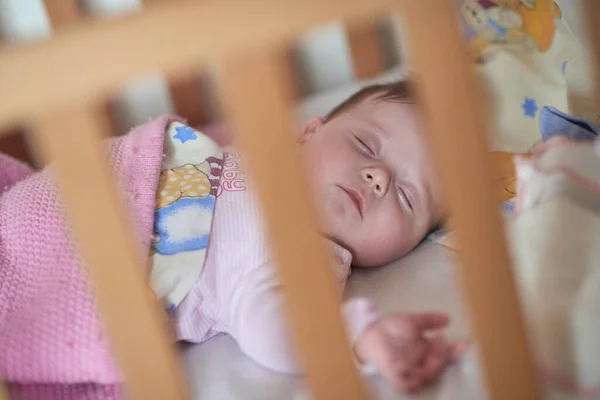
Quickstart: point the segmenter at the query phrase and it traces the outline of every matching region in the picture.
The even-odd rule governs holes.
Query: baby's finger
[[[450,346],[450,354],[449,359],[453,362],[457,360],[469,349],[471,345],[471,341],[469,340],[461,340],[454,343],[454,344]]]
[[[411,370],[416,366],[422,363],[422,362],[429,350],[429,344],[424,340],[420,340],[407,346],[401,346],[392,350],[392,354],[388,355],[394,358],[391,364],[397,375],[402,375],[407,371]]]
[[[383,368],[378,372],[400,390],[411,392],[419,388],[422,384],[422,378],[414,373],[414,368]]]
[[[409,370],[403,374],[400,378],[399,384],[401,389],[408,392],[413,392],[420,388],[424,382],[423,375],[416,370]]]
[[[443,328],[447,326],[449,322],[449,318],[446,314],[440,313],[423,313],[421,314],[416,314],[411,317],[414,323],[418,326],[421,331],[431,330]]]
[[[424,341],[424,351],[421,358],[415,364],[402,364],[396,373],[401,377],[401,388],[404,390],[410,390],[421,386],[431,379],[441,367],[447,357],[447,352],[443,350],[447,347],[442,336],[430,341]]]
[[[436,377],[440,371],[447,363],[449,359],[450,351],[448,346],[443,336],[438,336],[430,341],[430,350],[424,360],[423,364],[419,369],[418,373],[421,374],[424,381],[429,381]]]
[[[429,345],[432,346],[437,349],[443,349],[448,347],[447,338],[446,334],[442,332],[439,332],[433,335],[432,335],[428,341]]]

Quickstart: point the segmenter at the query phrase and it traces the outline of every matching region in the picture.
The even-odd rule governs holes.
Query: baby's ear
[[[311,138],[324,124],[323,118],[311,118],[305,125],[302,132],[299,136],[297,140],[298,143],[303,144]]]

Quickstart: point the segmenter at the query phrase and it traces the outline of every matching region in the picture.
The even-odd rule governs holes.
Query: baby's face
[[[317,204],[323,233],[351,251],[355,266],[373,266],[385,264],[406,254],[420,242],[440,217],[439,191],[435,183],[432,165],[423,134],[418,126],[413,105],[368,99],[339,114],[325,124],[317,118],[309,122],[301,138],[303,152],[309,168],[310,178],[317,196]]]

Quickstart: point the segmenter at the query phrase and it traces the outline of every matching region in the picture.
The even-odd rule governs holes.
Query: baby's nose
[[[387,192],[390,180],[390,175],[388,171],[384,168],[370,168],[363,171],[363,179],[367,182],[369,186],[378,197],[383,196]]]

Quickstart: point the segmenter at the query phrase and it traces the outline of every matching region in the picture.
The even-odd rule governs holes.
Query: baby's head
[[[435,180],[431,157],[428,152],[424,135],[419,125],[417,109],[412,100],[409,83],[405,82],[396,82],[391,84],[370,86],[363,89],[338,106],[325,117],[313,119],[307,123],[299,140],[301,144],[316,195],[324,234],[351,251],[354,266],[373,266],[382,265],[401,257],[413,249],[439,221],[441,216],[440,192]]]

